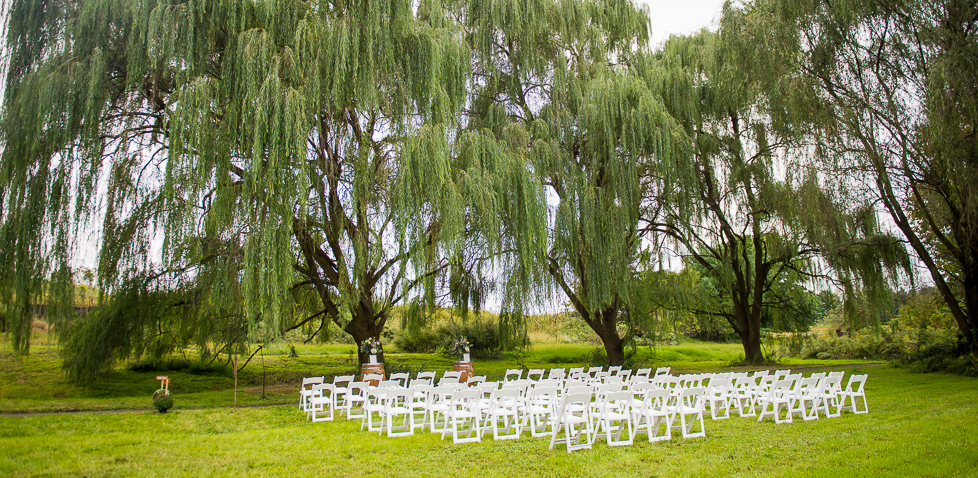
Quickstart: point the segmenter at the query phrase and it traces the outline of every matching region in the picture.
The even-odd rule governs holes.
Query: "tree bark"
[[[358,361],[360,365],[369,363],[369,357],[370,353],[366,352],[361,349],[363,343],[369,338],[375,338],[379,340],[386,320],[382,319],[376,321],[374,312],[370,306],[366,306],[361,303],[357,308],[350,320],[342,329],[354,338],[357,348]],[[384,358],[383,347],[377,355],[378,362],[383,364]]]
[[[736,330],[743,346],[745,353],[745,362],[754,365],[759,364],[764,362],[764,357],[760,345],[760,338],[759,327],[756,327],[756,330],[750,330],[755,328],[749,326],[744,330]]]
[[[625,360],[624,347],[624,342],[617,332],[617,322],[618,310],[614,306],[603,311],[598,315],[599,319],[589,324],[601,339],[606,351],[611,366],[619,366],[623,365]]]

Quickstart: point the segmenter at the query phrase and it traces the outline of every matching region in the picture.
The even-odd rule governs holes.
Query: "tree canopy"
[[[915,0],[884,2],[858,0],[833,2],[805,1],[778,2],[762,0],[745,5],[742,15],[753,23],[752,42],[764,41],[764,66],[785,65],[781,84],[796,84],[800,93],[779,107],[785,122],[818,142],[819,169],[836,183],[846,185],[849,194],[880,206],[911,248],[944,299],[963,336],[974,348],[978,314],[978,204],[975,193],[978,140],[974,127],[978,112],[978,2],[953,0]]]
[[[973,192],[978,58],[975,2],[948,0],[753,1],[725,7],[718,32],[705,31],[649,46],[648,13],[630,0],[245,0],[229,2],[152,0],[15,0],[5,9],[7,52],[0,141],[0,305],[16,351],[28,352],[32,307],[42,301],[62,336],[69,374],[90,377],[124,356],[161,355],[193,343],[212,358],[300,327],[316,336],[337,327],[360,344],[384,331],[394,306],[406,303],[415,327],[436,304],[479,310],[492,292],[502,297],[502,330],[519,332],[528,303],[558,291],[601,339],[611,364],[624,362],[624,346],[656,319],[652,303],[691,303],[680,297],[652,299],[642,280],[666,245],[679,252],[717,292],[698,312],[724,318],[743,341],[747,361],[760,361],[759,330],[763,314],[788,313],[801,288],[840,287],[851,312],[857,295],[882,305],[890,286],[911,263],[876,213],[882,209],[929,272],[963,335],[973,342],[978,313],[978,215]],[[74,274],[84,247],[94,241],[102,303],[85,321],[73,319]]]

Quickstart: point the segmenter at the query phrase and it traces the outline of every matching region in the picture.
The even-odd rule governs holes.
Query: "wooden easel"
[[[166,391],[168,394],[168,386],[170,382],[170,379],[166,376],[157,376],[156,379],[161,381],[161,386],[160,390]]]

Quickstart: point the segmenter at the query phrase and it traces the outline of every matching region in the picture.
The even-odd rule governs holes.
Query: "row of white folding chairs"
[[[849,385],[844,391],[840,388],[842,372],[814,375],[804,381],[800,380],[800,374],[793,376],[779,373],[769,376],[762,372],[748,378],[745,374],[716,374],[686,375],[678,377],[663,375],[651,382],[653,389],[662,388],[669,389],[674,397],[687,388],[706,388],[706,402],[714,419],[721,419],[729,417],[730,408],[734,408],[740,416],[756,416],[755,406],[762,406],[761,420],[766,416],[774,416],[777,422],[790,421],[791,415],[800,414],[805,420],[816,419],[818,410],[823,410],[826,416],[837,416],[844,408],[860,414],[868,412],[863,385],[866,378],[851,377]],[[316,406],[306,406],[307,413],[315,422],[324,402],[332,401],[346,413],[350,413],[350,403],[363,402],[362,391],[350,400],[346,400],[346,387],[333,386],[327,398],[319,398]],[[528,385],[540,383],[556,386],[558,397],[569,386],[589,385],[594,392],[603,383],[598,381],[546,379],[537,382],[521,379],[503,383],[521,386],[521,401]],[[606,384],[620,384],[622,389],[631,389],[644,383],[642,376],[635,376],[626,384],[619,377],[609,376]],[[484,381],[484,376],[471,378],[468,385],[483,383],[481,390],[486,394],[501,384]],[[302,393],[299,403],[307,402],[310,395],[322,396],[324,387],[316,387]],[[786,389],[783,383],[778,387],[776,378],[782,376],[788,378],[792,385]],[[780,420],[780,405],[788,405],[789,412],[785,420]],[[445,374],[440,384],[454,384],[456,377]],[[424,375],[420,374],[412,383],[431,385]],[[857,400],[860,396],[863,402],[862,411],[857,407]],[[349,377],[338,377],[334,384],[353,378]],[[394,381],[394,385],[403,386],[405,381]],[[830,409],[831,405],[836,407],[834,414]],[[723,415],[717,415],[722,409]],[[331,419],[331,412],[326,419]],[[384,377],[377,375],[378,380]]]
[[[777,375],[761,376],[758,383],[751,377],[712,379],[708,388],[706,402],[713,419],[728,418],[732,407],[740,416],[757,417],[759,421],[770,415],[776,423],[791,422],[794,415],[800,415],[804,421],[818,419],[819,412],[828,417],[838,417],[844,409],[860,414],[869,412],[864,388],[867,375],[852,375],[845,389],[840,386],[845,372],[813,373],[808,377],[803,377],[799,374],[789,374],[779,379]],[[781,418],[782,406],[786,410],[785,417]],[[857,406],[859,397],[863,403],[862,407]],[[759,415],[755,407],[760,407]],[[722,409],[722,415],[717,415]]]
[[[614,376],[621,377],[627,382],[633,373],[631,369],[624,369],[620,366],[609,366],[606,371],[603,367],[597,366],[588,368],[580,367],[570,368],[569,370],[562,368],[542,369],[528,369],[525,379],[536,381],[547,379],[558,379],[563,380],[574,378],[589,381],[602,381],[604,377]],[[510,381],[523,379],[523,369],[506,369],[503,381]],[[634,372],[634,376],[652,377],[652,368],[641,368]],[[670,367],[660,367],[655,370],[655,377],[669,373]]]
[[[638,433],[647,433],[650,442],[669,439],[673,428],[680,429],[684,437],[706,436],[703,419],[705,389],[688,389],[675,401],[671,401],[668,390],[652,390],[651,384],[645,384],[645,390],[624,390],[614,384],[600,386],[596,392],[588,385],[577,386],[559,393],[557,387],[551,384],[540,384],[525,388],[506,382],[498,389],[492,383],[477,387],[416,385],[406,389],[392,384],[383,384],[371,390],[362,407],[362,413],[349,412],[349,418],[361,418],[361,428],[394,436],[411,435],[417,427],[452,437],[455,443],[478,441],[491,429],[494,439],[515,439],[521,436],[523,428],[528,428],[533,437],[551,436],[551,449],[555,443],[566,443],[568,451],[591,446],[603,430],[610,446],[631,444]],[[672,424],[677,414],[681,425]],[[699,431],[692,431],[698,421]],[[562,429],[565,438],[558,438]]]
[[[322,394],[322,387],[314,387],[325,383],[325,375],[317,377],[307,377],[302,380],[299,391],[299,408],[303,409],[311,416],[309,400],[312,396]],[[334,377],[332,384],[338,400],[342,401],[351,383],[355,381],[355,375],[339,375]],[[438,383],[442,384],[459,383],[462,371],[445,371]],[[396,381],[402,386],[407,386],[409,381],[413,381],[408,373],[391,373],[387,379]],[[425,380],[434,381],[437,376],[436,372],[431,371],[417,372],[415,380]],[[384,374],[365,374],[361,380],[365,382],[385,380]],[[485,380],[485,376],[468,377],[467,383],[474,383]]]
[[[545,379],[558,379],[563,380],[576,377],[583,378],[582,374],[587,374],[586,380],[592,383],[609,381],[609,377],[621,377],[627,382],[632,372],[619,366],[611,366],[606,370],[602,367],[591,367],[587,369],[583,367],[571,368],[569,374],[565,374],[563,368],[551,368]],[[300,388],[299,408],[306,409],[308,399],[313,392],[313,386],[325,383],[325,376],[303,378]],[[346,392],[348,387],[355,379],[355,375],[339,375],[334,377],[333,382],[336,392],[341,398]],[[438,383],[443,384],[455,383],[461,379],[461,371],[445,371]],[[393,373],[388,376],[387,380],[397,380],[401,386],[407,386],[411,379],[409,373]],[[512,381],[522,379],[522,369],[507,369],[503,381]],[[530,380],[537,381],[544,379],[545,369],[529,369],[526,378]],[[432,371],[417,372],[415,379],[429,379],[433,382],[437,377],[436,372]],[[362,381],[375,381],[386,380],[382,374],[367,374],[362,377]],[[486,381],[486,375],[467,377],[467,383],[472,384]],[[652,372],[651,368],[637,370],[635,377],[649,377]],[[670,367],[660,367],[655,370],[655,378],[669,373]]]

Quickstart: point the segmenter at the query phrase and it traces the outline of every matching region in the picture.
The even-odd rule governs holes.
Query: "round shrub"
[[[173,407],[174,401],[172,395],[166,390],[157,390],[153,395],[153,403],[154,407],[158,409],[160,413],[166,413],[169,409]]]

